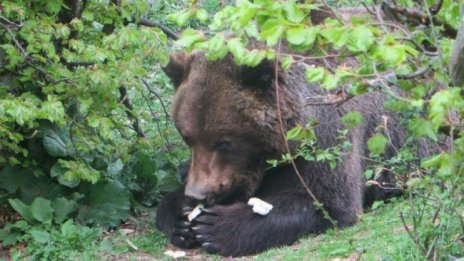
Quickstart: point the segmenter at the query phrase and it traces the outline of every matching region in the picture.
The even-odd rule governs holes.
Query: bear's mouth
[[[225,205],[234,203],[239,202],[247,202],[249,198],[255,194],[260,182],[259,174],[253,173],[248,173],[248,175],[241,175],[232,186],[226,189],[221,189],[218,191],[211,192],[207,194],[205,198],[202,202],[207,205],[221,204]]]
[[[252,194],[249,189],[248,189],[244,186],[237,186],[233,189],[228,191],[220,191],[212,193],[209,193],[203,201],[202,201],[206,206],[211,205],[219,204],[226,205],[238,202],[246,202],[252,195]]]

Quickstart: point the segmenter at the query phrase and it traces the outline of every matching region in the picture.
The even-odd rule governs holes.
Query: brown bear
[[[337,131],[344,129],[341,118],[351,110],[363,113],[363,122],[349,132],[348,138],[352,145],[348,152],[333,170],[327,162],[311,162],[297,157],[295,163],[305,183],[337,226],[343,227],[355,224],[363,208],[363,202],[379,199],[372,191],[366,194],[362,174],[368,163],[369,154],[366,143],[379,126],[384,126],[390,141],[386,154],[391,156],[403,142],[403,131],[396,118],[384,109],[384,95],[378,92],[372,92],[349,100],[338,106],[307,106],[308,98],[327,94],[318,85],[308,84],[305,78],[305,65],[294,65],[287,71],[275,70],[274,62],[265,61],[256,67],[237,66],[230,56],[218,61],[208,61],[202,53],[173,55],[165,71],[177,88],[173,103],[173,119],[179,132],[191,150],[191,162],[184,168],[185,186],[166,195],[158,205],[156,226],[165,233],[174,245],[185,248],[200,247],[209,252],[230,256],[248,255],[274,247],[290,244],[305,234],[323,232],[334,224],[326,218],[321,208],[316,206],[290,164],[271,168],[266,160],[279,158],[287,152],[277,109],[276,79],[280,92],[279,102],[283,129],[287,131],[298,125],[303,126],[314,118],[319,123],[314,128],[318,146],[324,149],[336,145]],[[247,201],[251,197],[258,197],[274,206],[268,215],[260,215],[253,212]],[[185,217],[199,201],[206,204],[200,216],[191,222]],[[389,196],[396,190],[382,191],[383,196]],[[299,144],[291,144],[293,149]]]

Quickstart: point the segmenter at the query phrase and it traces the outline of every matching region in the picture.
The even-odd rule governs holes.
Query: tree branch
[[[120,100],[124,105],[126,108],[126,113],[128,117],[132,122],[132,126],[137,134],[137,136],[141,138],[145,138],[146,136],[140,126],[139,123],[138,117],[135,116],[132,111],[133,110],[133,106],[130,101],[128,97],[127,89],[125,87],[121,86],[122,87],[119,87],[120,96]]]
[[[178,40],[179,39],[179,35],[178,35],[174,32],[165,26],[160,23],[153,21],[151,21],[146,19],[142,19],[139,21],[139,25],[141,25],[149,27],[157,27],[163,31],[167,36],[174,40]]]
[[[430,18],[427,14],[419,10],[415,9],[408,9],[397,5],[394,1],[390,0],[384,0],[381,5],[381,8],[387,13],[391,13],[395,14],[396,21],[398,20],[396,14],[399,14],[406,18],[408,21],[428,26],[432,24],[439,26],[443,26],[445,31],[444,32],[445,35],[452,38],[455,38],[457,34],[457,30],[450,25],[440,20],[435,17]],[[438,1],[431,9],[432,14],[437,10],[441,9],[441,1]]]

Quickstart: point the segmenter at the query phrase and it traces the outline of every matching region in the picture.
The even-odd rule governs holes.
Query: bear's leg
[[[268,197],[262,197],[261,199],[273,205],[273,209],[267,215],[262,216],[253,212],[252,207],[244,203],[236,203],[229,205],[216,205],[206,209],[203,213],[192,222],[192,229],[196,235],[196,239],[207,252],[218,253],[225,256],[240,256],[252,254],[274,247],[290,244],[296,240],[302,235],[308,233],[316,233],[324,231],[329,227],[331,223],[323,217],[322,212],[316,208],[306,193],[288,192],[279,193]]]
[[[184,187],[165,195],[159,204],[157,209],[156,222],[157,228],[166,234],[173,245],[183,248],[191,248],[199,246],[195,239],[195,236],[191,229],[191,223],[187,220],[187,216],[192,210],[197,203],[193,200],[189,199],[184,196]]]

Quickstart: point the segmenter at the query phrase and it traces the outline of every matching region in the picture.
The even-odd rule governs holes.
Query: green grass
[[[384,205],[379,209],[362,215],[359,223],[352,227],[337,231],[330,230],[324,234],[305,237],[292,246],[275,249],[270,250],[253,258],[254,260],[330,260],[338,258],[342,259],[350,257],[350,260],[416,260],[416,255],[415,246],[405,231],[400,219],[399,214],[403,204],[402,202],[395,202],[395,203]]]
[[[320,235],[310,235],[301,239],[291,246],[270,250],[252,257],[244,257],[239,260],[326,260],[351,258],[349,260],[416,260],[416,248],[404,229],[399,216],[400,211],[404,206],[404,202],[399,201],[384,205],[378,209],[362,215],[359,223],[352,227],[337,231],[332,230]],[[167,239],[154,228],[154,219],[150,220],[145,231],[131,236],[118,235],[112,238],[113,250],[108,254],[113,257],[128,257],[136,258],[141,253],[157,260],[174,260],[163,254],[166,249]],[[187,252],[187,259],[220,260],[220,256],[209,255],[197,250]],[[134,243],[140,250],[134,251],[125,240],[127,239]]]
[[[378,209],[362,215],[358,224],[352,227],[336,231],[332,230],[320,235],[309,235],[290,246],[270,250],[254,256],[240,258],[239,260],[330,260],[338,259],[343,260],[417,260],[416,249],[404,228],[399,217],[400,210],[405,208],[403,200],[389,204],[381,205]],[[169,245],[165,236],[155,228],[155,222],[154,212],[150,210],[143,217],[131,220],[121,229],[104,234],[99,242],[88,242],[87,246],[79,251],[72,251],[60,249],[60,242],[55,242],[51,247],[55,246],[55,250],[47,249],[61,260],[104,260],[175,260],[163,254],[168,249],[178,250]],[[221,260],[221,257],[204,253],[199,250],[186,251],[186,260]],[[13,251],[13,259],[27,259],[28,255]]]

